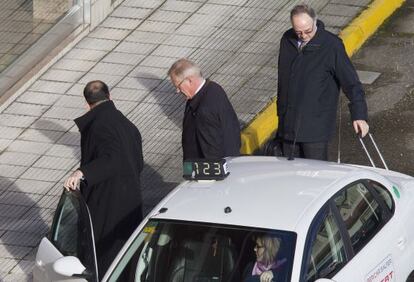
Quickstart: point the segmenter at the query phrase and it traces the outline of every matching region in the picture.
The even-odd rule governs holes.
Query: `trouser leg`
[[[328,143],[326,142],[306,142],[300,144],[304,155],[304,158],[309,159],[323,160],[327,160],[328,158]]]

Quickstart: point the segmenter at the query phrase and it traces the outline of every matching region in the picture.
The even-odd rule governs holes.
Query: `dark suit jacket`
[[[349,106],[352,120],[367,120],[367,107],[364,96],[364,92],[355,70],[347,54],[340,38],[325,30],[322,22],[318,21],[316,34],[301,51],[298,49],[296,33],[291,28],[281,38],[278,68],[278,85],[277,108],[279,119],[278,135],[287,140],[294,140],[296,135],[298,142],[327,142],[334,135],[337,107],[340,87],[350,101]]]
[[[182,142],[183,154],[183,159],[216,158],[220,158],[230,156],[238,156],[240,153],[240,125],[236,114],[222,87],[215,82],[207,80],[203,86],[199,91],[192,99],[187,101],[183,122]]]
[[[143,168],[143,160],[141,136],[137,128],[120,112],[116,108],[111,100],[100,104],[84,115],[75,120],[81,134],[81,162],[80,169],[85,176],[87,185],[81,186],[81,191],[86,201],[90,211],[92,220],[98,259],[100,278],[123,243],[142,220],[140,182],[140,174]]]

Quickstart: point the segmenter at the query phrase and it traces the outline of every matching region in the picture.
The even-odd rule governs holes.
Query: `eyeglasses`
[[[255,244],[254,249],[260,249],[265,247],[263,246],[261,246],[257,244]]]
[[[315,21],[312,23],[312,27],[309,31],[309,29],[304,31],[295,31],[296,35],[299,36],[304,35],[308,35],[312,33],[313,33],[315,26],[316,26]]]
[[[189,78],[184,78],[175,86],[176,88],[176,92],[179,93],[181,92],[180,88],[183,82]]]

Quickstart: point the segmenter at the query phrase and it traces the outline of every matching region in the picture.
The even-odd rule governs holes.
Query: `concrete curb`
[[[339,34],[343,41],[347,52],[349,56],[352,56],[362,45],[380,26],[386,19],[392,15],[394,11],[398,9],[406,0],[374,0],[366,10],[365,10],[344,29]],[[277,126],[276,99],[274,99],[242,130],[241,139],[242,143],[241,150],[241,154],[251,154],[261,147],[276,130]]]

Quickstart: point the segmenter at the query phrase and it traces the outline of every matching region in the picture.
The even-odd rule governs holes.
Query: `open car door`
[[[33,271],[33,278],[35,282],[62,281],[73,281],[79,282],[83,281],[94,282],[98,281],[98,277],[94,239],[92,224],[88,208],[79,191],[68,191],[64,190],[56,210],[51,228],[50,234],[41,240],[36,256],[35,265]]]

